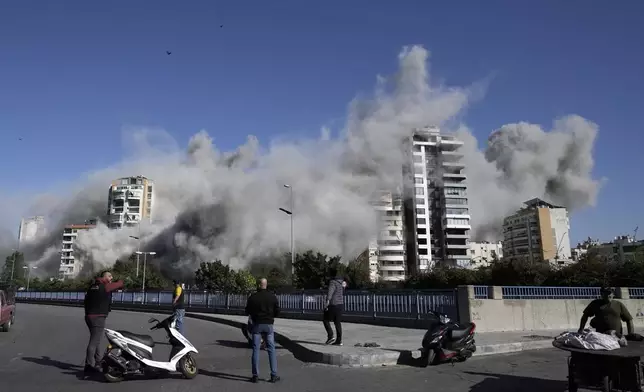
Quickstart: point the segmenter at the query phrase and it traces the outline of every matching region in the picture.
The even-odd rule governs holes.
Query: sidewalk
[[[287,319],[275,319],[275,333],[277,342],[293,353],[301,361],[346,366],[380,366],[402,364],[413,365],[415,359],[419,358],[421,342],[426,330],[398,328],[348,323],[343,323],[343,346],[333,346],[325,345],[326,335],[322,322]],[[552,347],[553,338],[564,331],[550,330],[541,331],[513,332],[477,333],[475,337],[477,349],[475,356],[498,354],[546,348]],[[187,317],[197,318],[241,328],[246,325],[247,316],[226,315],[203,313],[186,313]],[[359,343],[363,345],[373,342],[381,346],[377,348],[354,347]],[[240,330],[240,340],[244,339]]]

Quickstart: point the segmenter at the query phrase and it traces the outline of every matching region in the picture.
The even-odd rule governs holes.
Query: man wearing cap
[[[185,313],[184,297],[184,293],[183,288],[181,284],[178,280],[174,280],[173,283],[175,287],[174,292],[172,306],[173,304],[173,313],[175,317],[176,323],[176,329],[183,335],[184,333],[183,328],[183,324]]]
[[[614,330],[619,336],[623,335],[622,321],[626,322],[627,326],[627,331],[629,335],[634,334],[633,318],[625,305],[621,302],[613,299],[614,297],[613,289],[609,287],[603,287],[600,291],[602,298],[593,300],[585,309],[582,316],[580,324],[579,333],[583,332],[589,317],[593,317],[590,324],[599,333],[609,333]]]

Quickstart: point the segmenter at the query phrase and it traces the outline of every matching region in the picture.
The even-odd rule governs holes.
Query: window
[[[417,218],[416,221],[417,224],[421,225],[425,225],[426,223],[426,219],[424,218]]]
[[[423,159],[423,157],[419,155],[413,155],[413,162],[416,163],[422,163]]]
[[[446,214],[457,215],[467,215],[469,212],[470,211],[466,208],[447,208],[446,210]]]
[[[424,215],[425,213],[425,209],[423,208],[416,208],[416,214],[419,215]]]
[[[413,151],[417,152],[421,152],[422,150],[421,151],[421,146],[419,145],[414,145],[413,147]]]
[[[428,250],[425,248],[422,248],[418,249],[419,256],[420,255],[426,255],[428,254]]]
[[[459,188],[445,187],[444,190],[446,195],[453,196],[460,196],[465,197],[466,195],[466,190],[463,188]]]
[[[423,178],[419,177],[415,177],[414,179],[414,183],[417,184],[423,184]]]
[[[423,228],[418,228],[417,230],[417,234],[422,235],[426,235],[427,233],[427,229]]]
[[[447,224],[450,225],[469,225],[469,220],[467,219],[455,219],[449,218],[451,219],[447,219]]]
[[[416,199],[416,204],[421,205],[425,205],[425,201],[424,198],[416,198],[415,201]]]
[[[427,245],[427,243],[428,243],[426,238],[418,238],[417,240],[419,245]]]
[[[152,193],[152,186],[148,186],[147,188],[147,192],[150,193]]]
[[[424,188],[416,187],[415,190],[415,194],[418,195],[424,195]]]
[[[446,197],[445,202],[447,205],[467,205],[468,201],[467,199],[463,198],[447,198]]]

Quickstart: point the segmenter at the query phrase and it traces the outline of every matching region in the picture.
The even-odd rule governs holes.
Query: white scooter
[[[168,333],[168,338],[172,348],[168,362],[155,361],[152,357],[152,353],[155,343],[152,337],[148,335],[141,335],[122,330],[118,331],[105,328],[105,333],[109,343],[103,361],[103,372],[105,379],[109,382],[119,382],[129,375],[137,375],[155,373],[161,369],[169,372],[178,371],[186,378],[191,379],[197,376],[198,368],[193,353],[199,353],[196,349],[176,328],[176,321],[173,315],[161,321],[154,318],[149,319],[149,323],[157,322],[150,330],[163,329]]]

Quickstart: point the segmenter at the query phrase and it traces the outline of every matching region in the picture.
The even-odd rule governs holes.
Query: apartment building
[[[79,232],[95,228],[97,221],[93,219],[85,222],[85,224],[74,224],[66,225],[63,230],[62,239],[61,259],[59,271],[59,279],[72,279],[78,276],[83,266],[83,260],[78,254],[74,255],[74,244],[78,236]]]
[[[470,242],[470,253],[471,261],[470,268],[478,268],[490,266],[492,262],[500,260],[503,258],[502,242]]]
[[[154,185],[153,181],[142,176],[136,176],[134,177],[125,177],[113,181],[109,189],[108,200],[108,227],[115,229],[139,224],[143,219],[152,220],[152,208],[154,204]]]
[[[43,216],[36,216],[34,217],[26,218],[22,218],[20,223],[18,239],[19,243],[19,247],[27,244],[37,240],[43,237],[46,233],[45,221]]]
[[[405,202],[403,216],[405,224],[405,236],[408,273],[425,272],[437,263],[452,266],[469,267],[471,259],[469,252],[470,219],[467,195],[467,188],[463,155],[458,151],[464,143],[451,135],[441,134],[437,127],[427,127],[422,129],[415,129],[411,138],[407,143],[411,162],[403,168]]]
[[[402,212],[402,199],[399,193],[397,195],[391,192],[381,192],[377,200],[373,202],[374,208],[380,213],[380,231],[378,237],[372,240],[369,245],[369,253],[370,277],[372,282],[381,281],[404,281],[406,277],[406,262],[404,236],[404,230]]]
[[[504,239],[503,244],[503,250],[505,258],[533,261],[545,261],[553,263],[562,264],[571,259],[571,248],[569,236],[570,224],[567,210],[563,207],[550,204],[538,198],[524,202],[525,207],[504,219],[503,226]]]

